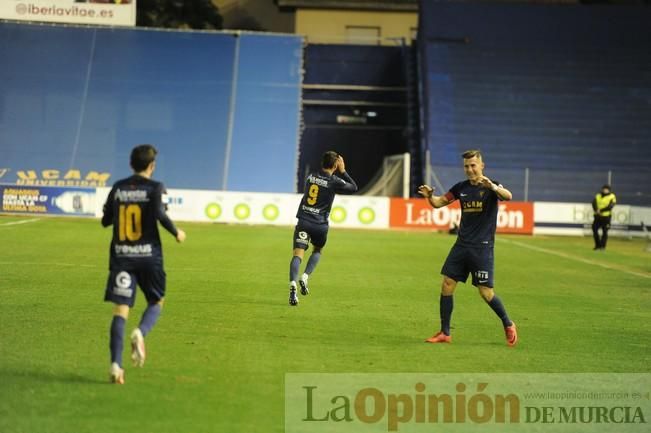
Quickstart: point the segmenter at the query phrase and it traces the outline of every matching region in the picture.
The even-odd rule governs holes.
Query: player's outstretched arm
[[[449,204],[450,202],[446,196],[435,196],[434,194],[435,188],[428,185],[421,185],[418,189],[418,193],[427,199],[432,207],[437,208],[443,207]]]
[[[494,191],[499,198],[504,201],[508,201],[512,199],[512,193],[507,189],[501,185],[496,184],[491,181],[488,177],[484,176],[480,179],[480,185],[481,185]]]

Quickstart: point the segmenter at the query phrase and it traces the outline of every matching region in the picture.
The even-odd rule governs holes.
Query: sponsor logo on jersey
[[[146,190],[125,190],[117,189],[115,193],[115,200],[122,202],[145,202],[149,201]]]
[[[465,201],[461,203],[463,212],[482,212],[483,210],[483,202],[481,201],[477,201],[473,200],[471,201]]]
[[[307,181],[308,179],[308,182],[319,185],[319,186],[328,187],[329,183],[328,180],[317,177],[313,175],[309,175]]]
[[[321,212],[319,209],[312,207],[304,205],[302,205],[301,208],[303,211],[314,214],[320,214]]]
[[[126,256],[147,257],[152,255],[153,248],[151,244],[133,245],[125,245],[115,244],[114,248],[116,255],[121,256]]]

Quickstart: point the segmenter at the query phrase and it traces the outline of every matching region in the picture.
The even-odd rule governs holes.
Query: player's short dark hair
[[[464,159],[469,159],[475,157],[476,157],[481,160],[483,160],[482,155],[480,150],[476,149],[472,150],[468,150],[462,153],[463,160]]]
[[[611,186],[608,184],[604,184],[601,189],[604,190],[602,189],[606,189],[610,191],[611,190]]]
[[[337,161],[340,155],[333,151],[328,151],[323,154],[322,159],[322,168],[330,169],[335,167]]]
[[[130,158],[130,164],[135,172],[141,172],[145,170],[155,159],[158,152],[154,146],[150,144],[142,144],[133,148]]]

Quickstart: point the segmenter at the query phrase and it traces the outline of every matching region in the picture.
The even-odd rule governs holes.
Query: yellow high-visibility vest
[[[613,205],[616,204],[616,198],[614,193],[610,193],[606,195],[602,195],[601,193],[597,193],[595,197],[596,204],[599,215],[607,217],[612,215],[612,210],[603,211],[599,211],[602,209],[608,207],[612,203]]]

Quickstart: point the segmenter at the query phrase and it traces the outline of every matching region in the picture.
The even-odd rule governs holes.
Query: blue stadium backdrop
[[[302,39],[297,36],[169,31],[0,23],[0,182],[60,186],[94,186],[108,184],[129,173],[128,154],[134,144],[153,143],[161,150],[156,176],[172,187],[179,188],[271,192],[294,192],[295,186],[302,60]]]
[[[441,184],[447,188],[463,177],[459,156],[464,149],[481,148],[487,155],[487,173],[509,186],[518,200],[589,202],[602,184],[610,179],[621,204],[651,205],[651,55],[651,9],[644,6],[483,4],[464,2],[439,2],[424,0],[420,2],[419,42],[422,88],[423,148],[430,150],[430,161]]]

